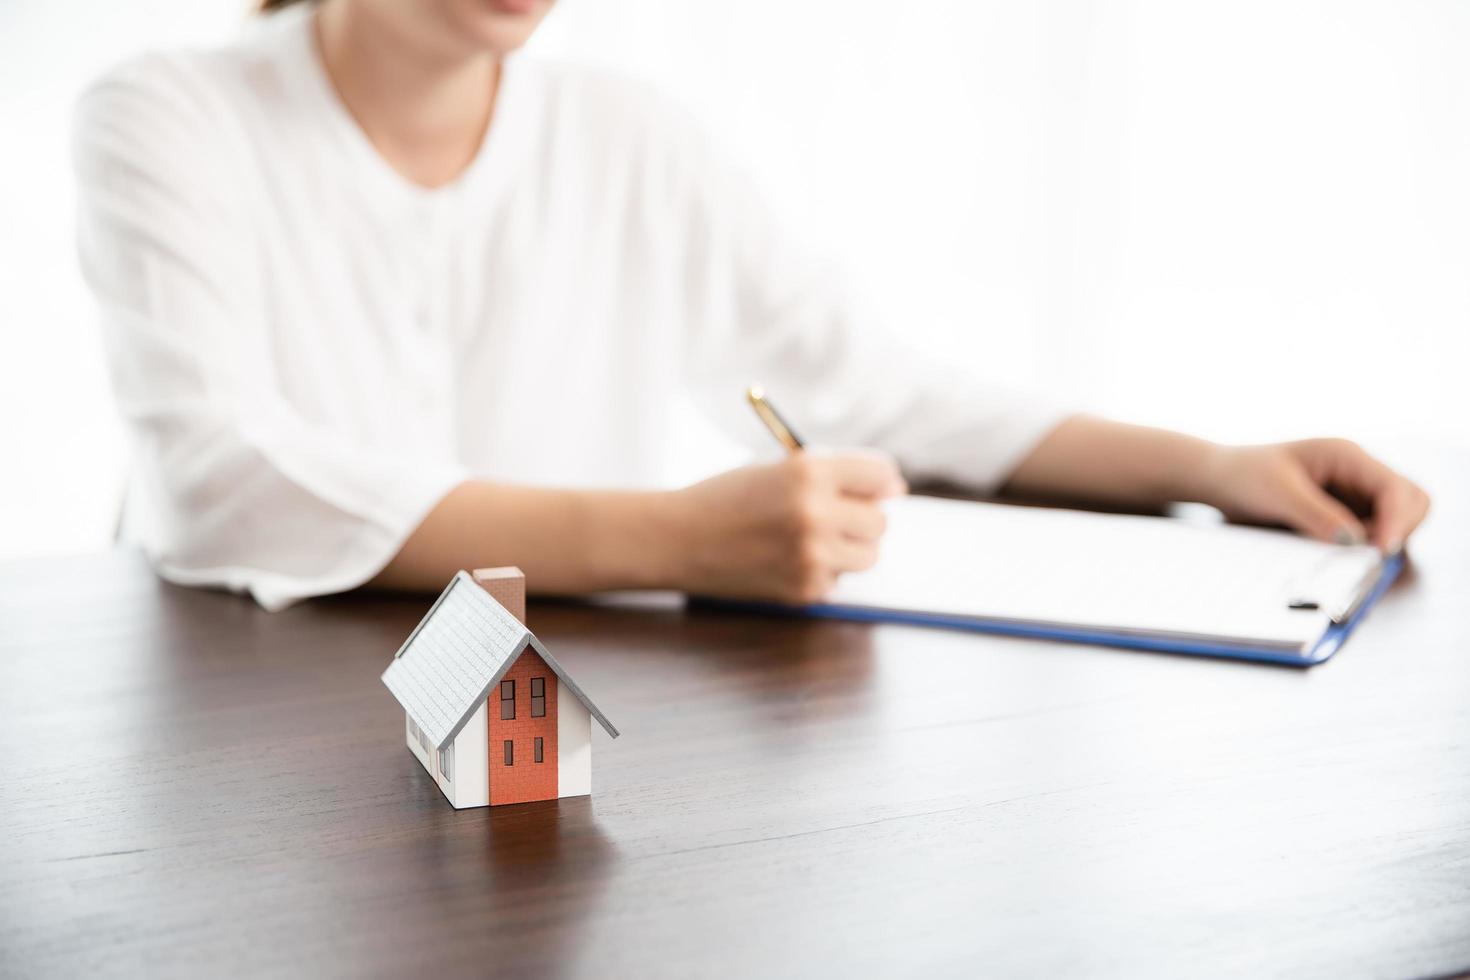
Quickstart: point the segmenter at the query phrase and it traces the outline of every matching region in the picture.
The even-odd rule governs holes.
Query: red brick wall
[[[514,720],[501,720],[500,687],[492,688],[487,699],[489,739],[489,781],[491,805],[518,803],[558,798],[557,741],[557,678],[535,651],[527,648],[503,679],[515,681],[516,716]],[[534,676],[545,678],[546,712],[545,717],[531,718],[531,680]],[[506,739],[514,741],[514,764],[510,768],[504,765],[503,743]],[[534,740],[537,736],[543,738],[543,763],[534,762]]]

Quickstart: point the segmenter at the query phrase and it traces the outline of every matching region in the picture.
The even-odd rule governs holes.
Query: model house
[[[476,570],[473,576],[460,570],[399,650],[381,679],[406,711],[406,744],[455,808],[518,803],[591,794],[591,724],[593,717],[614,739],[619,733],[524,624],[526,584],[518,568]]]

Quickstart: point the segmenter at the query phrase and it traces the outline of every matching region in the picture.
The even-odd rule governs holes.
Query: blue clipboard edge
[[[789,616],[922,626],[1160,652],[1194,655],[1307,668],[1326,661],[1338,651],[1352,632],[1398,578],[1405,564],[1401,554],[1386,558],[1380,577],[1352,617],[1345,623],[1330,625],[1321,638],[1304,656],[1267,648],[1150,637],[1081,628],[1058,628],[975,618],[824,604],[791,606],[775,603],[693,597],[692,605]]]

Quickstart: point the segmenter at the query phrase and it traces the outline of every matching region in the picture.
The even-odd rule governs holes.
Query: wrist
[[[570,587],[572,591],[599,591],[609,589],[654,589],[668,587],[670,554],[667,535],[663,533],[662,492],[574,490],[563,492],[570,505],[561,513],[559,535],[567,544],[566,560],[569,566],[579,568]]]
[[[628,572],[641,589],[679,589],[688,581],[688,567],[691,552],[690,539],[694,522],[690,520],[687,490],[646,491],[635,495],[632,518],[628,523],[629,535],[624,547],[624,554],[641,556]]]
[[[1171,463],[1171,500],[1178,502],[1201,503],[1214,506],[1218,504],[1224,479],[1224,470],[1230,447],[1200,439],[1189,437],[1189,444]]]
[[[686,589],[693,578],[700,551],[698,537],[703,523],[699,519],[697,495],[691,487],[657,493],[651,503],[653,510],[650,537],[656,541],[661,589]]]

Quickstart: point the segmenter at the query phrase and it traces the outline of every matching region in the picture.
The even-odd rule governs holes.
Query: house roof
[[[529,630],[465,572],[460,570],[398,651],[381,680],[437,748],[443,748],[457,735],[497,683],[528,647],[534,649],[557,676],[564,690],[570,691],[614,739],[618,731]]]

